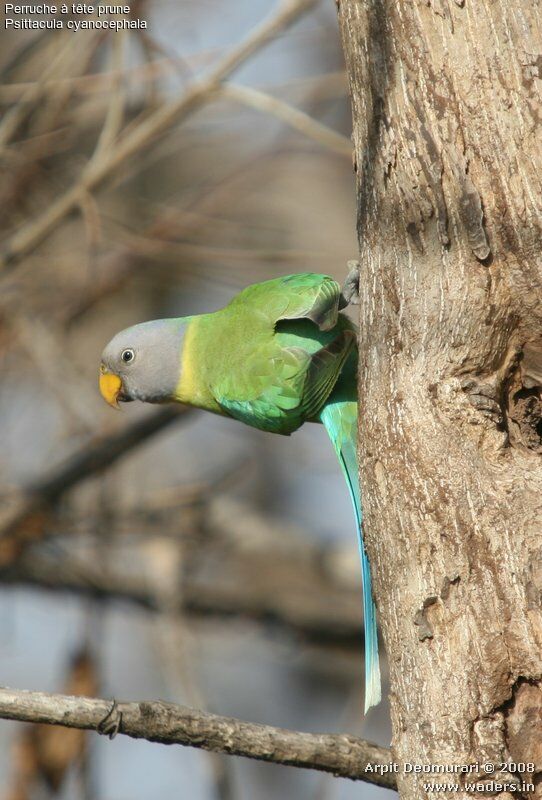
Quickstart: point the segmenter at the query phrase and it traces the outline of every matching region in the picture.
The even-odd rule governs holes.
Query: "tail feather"
[[[359,485],[356,443],[357,439],[357,403],[349,400],[329,400],[319,416],[332,442],[348,486],[357,521],[358,539],[362,571],[365,642],[365,712],[381,701],[381,684],[376,616],[376,610],[372,594],[372,586],[369,562],[364,546],[362,532],[362,512]]]

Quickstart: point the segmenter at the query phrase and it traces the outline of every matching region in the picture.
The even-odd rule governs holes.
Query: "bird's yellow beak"
[[[107,403],[111,406],[118,409],[119,408],[118,397],[122,388],[122,382],[120,377],[111,373],[101,373],[99,380],[99,386],[101,394]]]

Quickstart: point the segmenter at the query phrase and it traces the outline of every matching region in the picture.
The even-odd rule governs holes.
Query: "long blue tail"
[[[330,399],[319,415],[333,444],[349,489],[356,516],[362,572],[365,642],[365,711],[379,703],[381,699],[381,684],[376,617],[376,610],[372,595],[372,587],[369,563],[362,537],[362,513],[358,474],[357,451],[356,447],[357,437],[357,405],[356,401]]]

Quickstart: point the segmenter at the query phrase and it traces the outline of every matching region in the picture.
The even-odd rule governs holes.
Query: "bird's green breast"
[[[221,413],[221,409],[211,393],[208,379],[209,361],[212,349],[208,334],[207,327],[203,324],[206,314],[190,318],[186,325],[181,353],[180,377],[175,396],[178,401],[218,413]]]
[[[269,327],[259,315],[248,308],[241,314],[238,309],[227,307],[216,312],[192,317],[187,323],[181,355],[181,371],[176,393],[176,400],[224,415],[228,413],[217,403],[213,389],[223,380],[243,371],[243,365],[250,356],[261,344],[264,329]],[[270,339],[273,329],[269,329]]]

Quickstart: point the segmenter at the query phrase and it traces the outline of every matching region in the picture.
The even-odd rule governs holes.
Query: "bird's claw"
[[[470,376],[463,379],[461,387],[465,392],[472,406],[478,410],[497,424],[503,423],[503,412],[500,400],[500,390],[494,383],[488,382],[482,382]]]
[[[119,709],[117,701],[113,700],[111,708],[103,719],[99,723],[97,727],[97,732],[107,736],[112,740],[119,732],[122,721],[122,713]]]
[[[349,305],[359,305],[360,299],[360,263],[356,260],[351,260],[347,262],[348,272],[347,276],[342,288],[339,303],[339,309],[343,309]]]

